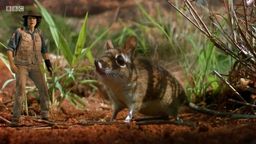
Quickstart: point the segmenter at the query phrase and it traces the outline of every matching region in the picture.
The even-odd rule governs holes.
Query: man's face
[[[28,16],[27,20],[28,22],[28,27],[35,27],[35,26],[37,23],[37,18],[33,16]]]

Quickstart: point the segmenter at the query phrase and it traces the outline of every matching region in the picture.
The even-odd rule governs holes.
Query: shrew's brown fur
[[[134,52],[136,45],[136,37],[129,37],[126,42],[123,49],[116,49],[110,41],[108,41],[106,46],[107,48],[104,55],[95,61],[96,70],[101,80],[106,86],[108,89],[108,94],[112,102],[113,106],[113,114],[112,119],[115,119],[118,112],[125,108],[129,108],[129,113],[125,120],[126,122],[130,122],[132,118],[134,113],[139,112],[146,115],[153,116],[162,116],[167,117],[170,115],[177,116],[179,108],[186,102],[186,96],[184,91],[180,83],[166,70],[162,67],[158,65],[154,64],[150,61],[144,58],[135,57]]]

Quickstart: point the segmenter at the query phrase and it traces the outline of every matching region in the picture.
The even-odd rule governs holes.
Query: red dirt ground
[[[121,121],[126,117],[127,110],[120,113],[116,122],[112,123],[107,122],[111,116],[111,110],[107,102],[106,102],[98,95],[93,95],[86,98],[87,105],[85,109],[77,109],[67,101],[64,101],[59,109],[51,112],[51,120],[55,122],[55,125],[38,119],[34,116],[22,116],[20,127],[11,127],[5,122],[1,120],[0,123],[0,143],[3,144],[8,143],[13,144],[22,143],[35,143],[39,144],[50,143],[58,144],[81,143],[115,143],[119,144],[134,143],[169,143],[188,144],[186,143],[197,144],[205,143],[214,144],[224,143],[239,144],[252,144],[256,143],[256,123],[255,119],[234,120],[219,117],[206,115],[192,111],[181,114],[181,117],[184,121],[184,123],[190,123],[190,125],[180,124],[151,124],[139,125],[134,122],[130,124],[126,124]],[[1,108],[0,115],[8,120],[11,120],[11,107],[7,106]],[[30,111],[37,108],[30,107]]]

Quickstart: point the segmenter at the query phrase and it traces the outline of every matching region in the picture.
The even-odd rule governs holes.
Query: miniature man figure
[[[18,125],[21,112],[21,102],[22,98],[25,94],[26,80],[27,76],[32,80],[39,91],[40,101],[41,114],[41,118],[48,121],[48,90],[42,69],[42,57],[45,61],[46,67],[51,74],[52,70],[52,66],[50,61],[48,57],[48,50],[45,43],[44,39],[42,36],[41,32],[38,28],[41,21],[42,16],[34,11],[28,11],[23,17],[24,23],[22,28],[18,28],[12,36],[8,44],[7,53],[8,58],[12,72],[14,72],[16,76],[16,94],[14,97],[14,101],[12,123],[14,125]]]

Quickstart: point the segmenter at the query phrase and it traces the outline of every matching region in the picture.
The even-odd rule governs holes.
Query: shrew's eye
[[[125,67],[126,65],[126,61],[124,57],[124,55],[116,55],[115,58],[115,60],[118,66],[119,65],[121,67]]]

